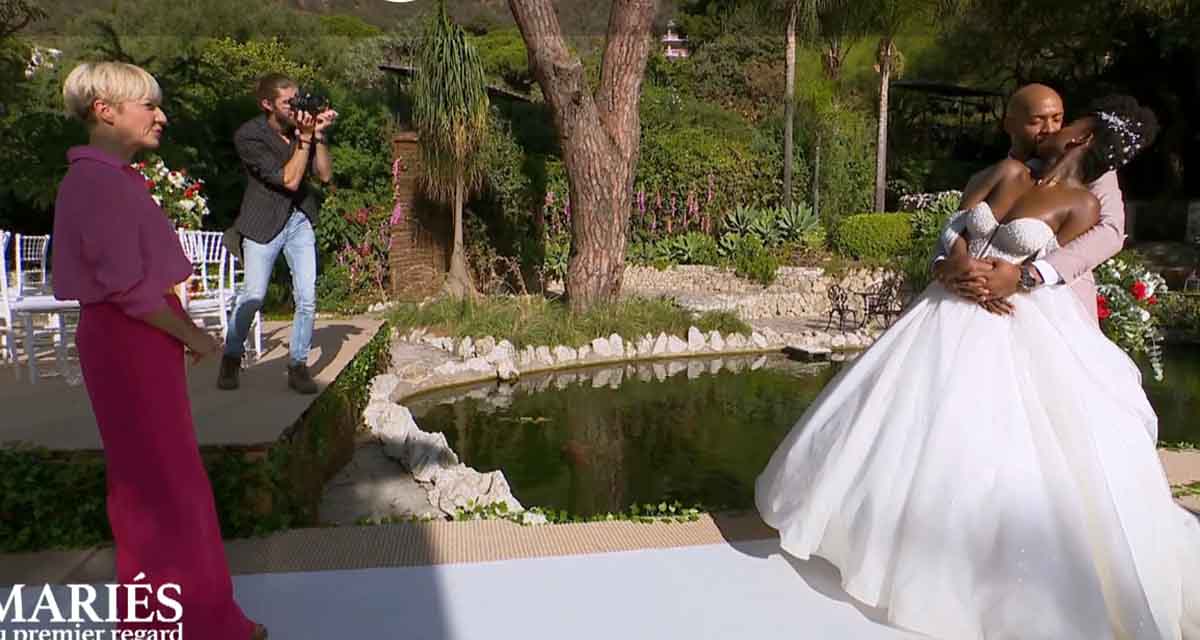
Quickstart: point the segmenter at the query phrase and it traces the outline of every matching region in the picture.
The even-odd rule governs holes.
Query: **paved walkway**
[[[898,639],[915,637],[881,624],[883,613],[853,604],[840,590],[837,572],[824,561],[800,562],[782,555],[771,533],[753,516],[702,517],[698,522],[651,525],[619,522],[524,528],[507,522],[436,523],[298,530],[254,540],[227,543],[237,597],[250,616],[270,627],[272,639],[387,638],[453,639],[626,638],[796,638]],[[101,584],[111,579],[111,551],[94,553],[76,566],[7,558],[0,571],[0,584],[79,583]],[[7,590],[0,587],[0,601],[7,599]]]
[[[198,439],[201,445],[248,445],[270,443],[298,419],[311,404],[315,396],[302,396],[288,389],[286,382],[287,343],[290,339],[290,322],[265,322],[263,331],[264,355],[243,371],[241,389],[232,392],[217,390],[215,383],[220,359],[212,358],[188,370],[189,384]],[[11,366],[0,367],[0,402],[4,417],[0,425],[0,443],[23,442],[54,449],[75,450],[100,450],[101,444],[85,389],[82,385],[72,386],[59,377],[44,378],[32,386],[23,375],[19,380]],[[363,346],[377,333],[382,321],[368,318],[317,320],[309,360],[314,377],[322,389],[331,383]]]

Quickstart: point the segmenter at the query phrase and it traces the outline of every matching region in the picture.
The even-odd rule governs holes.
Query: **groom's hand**
[[[1013,305],[1005,299],[995,299],[982,302],[980,304],[984,309],[994,314],[1003,316],[1006,315],[1011,315],[1013,312]]]
[[[1011,262],[995,258],[991,258],[981,261],[981,265],[974,266],[967,272],[966,277],[982,279],[982,287],[986,292],[985,297],[979,301],[988,300],[1003,299],[1013,295],[1017,292],[1020,275],[1019,267]]]

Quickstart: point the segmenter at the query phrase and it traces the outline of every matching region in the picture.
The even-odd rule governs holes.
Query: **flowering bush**
[[[206,196],[202,196],[203,180],[188,176],[186,169],[170,170],[161,158],[152,155],[148,160],[131,165],[145,177],[145,185],[155,201],[178,228],[191,229],[200,229],[204,218],[209,214]]]
[[[1144,355],[1149,359],[1156,380],[1163,380],[1161,348],[1161,334],[1158,327],[1158,318],[1150,309],[1159,302],[1157,296],[1167,292],[1166,283],[1160,275],[1151,271],[1139,262],[1124,255],[1118,255],[1099,266],[1095,272],[1098,292],[1097,303],[1101,327],[1105,334],[1132,357]]]
[[[912,212],[934,210],[944,213],[954,213],[963,195],[961,191],[950,190],[941,192],[908,194],[900,197],[899,201],[901,210]]]

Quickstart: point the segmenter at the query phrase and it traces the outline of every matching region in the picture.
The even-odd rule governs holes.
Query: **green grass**
[[[1200,495],[1200,482],[1197,482],[1188,484],[1172,486],[1172,493],[1175,498]]]
[[[440,334],[457,338],[490,336],[507,339],[519,349],[529,346],[583,345],[597,338],[617,334],[628,340],[651,334],[664,333],[683,337],[692,325],[705,332],[715,330],[723,333],[749,333],[752,329],[730,312],[712,312],[697,315],[668,301],[632,298],[598,307],[584,314],[571,313],[564,302],[529,296],[487,298],[474,302],[443,298],[423,305],[405,304],[392,310],[389,319],[401,334],[421,326]]]

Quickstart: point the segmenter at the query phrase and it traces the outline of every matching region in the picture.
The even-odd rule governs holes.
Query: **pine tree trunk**
[[[875,193],[875,210],[881,212],[885,210],[886,202],[886,185],[888,140],[889,87],[894,49],[894,45],[891,39],[884,39],[880,46],[880,75],[881,79],[879,103],[879,113]]]
[[[639,154],[640,126],[638,111],[643,77],[651,45],[650,28],[657,9],[657,0],[613,0],[599,86],[593,94],[581,61],[567,47],[551,0],[508,0],[528,51],[530,66],[553,116],[568,176],[571,214],[572,246],[565,286],[572,311],[583,311],[616,298],[622,285],[628,221],[632,206],[634,177]]]
[[[786,44],[785,117],[784,152],[783,185],[783,205],[790,208],[792,201],[793,159],[794,149],[795,90],[796,36],[796,26],[799,8],[798,3],[792,3],[787,29]]]
[[[450,267],[446,284],[446,292],[450,295],[457,298],[475,298],[477,294],[472,283],[470,274],[466,264],[465,253],[465,245],[463,235],[463,214],[465,191],[465,180],[460,170],[455,177],[455,190],[453,202],[453,245],[451,254]]]

